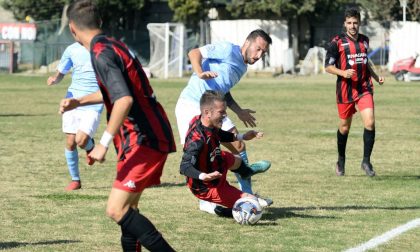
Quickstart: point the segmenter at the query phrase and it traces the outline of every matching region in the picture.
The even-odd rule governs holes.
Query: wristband
[[[101,138],[100,143],[102,145],[107,148],[108,148],[109,145],[113,139],[113,137],[110,133],[105,130]]]
[[[204,180],[204,178],[206,174],[204,173],[200,173],[199,178],[199,180]]]
[[[244,139],[243,140],[244,134],[238,133],[236,136],[237,140],[239,141],[243,141]]]

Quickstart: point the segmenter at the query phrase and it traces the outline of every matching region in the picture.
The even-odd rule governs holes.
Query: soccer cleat
[[[266,171],[271,167],[271,163],[270,161],[262,160],[257,162],[256,162],[252,164],[249,166],[252,171],[253,172],[251,176],[256,174],[265,172]]]
[[[71,191],[81,189],[81,182],[79,181],[73,181],[64,189],[67,191]]]
[[[273,200],[268,198],[262,198],[258,196],[257,197],[258,201],[260,205],[260,206],[264,208],[269,206],[273,204]]]
[[[371,163],[369,162],[362,161],[361,165],[361,169],[365,171],[366,175],[372,177],[376,175],[375,170],[374,172],[373,167]]]
[[[215,214],[215,208],[217,205],[215,203],[203,200],[199,200],[199,208],[200,210],[211,214]]]
[[[233,218],[232,209],[233,208],[228,208],[217,205],[214,209],[215,214],[219,216],[219,217],[232,218]]]
[[[336,165],[336,169],[335,171],[337,176],[344,176],[345,174],[345,168],[344,163],[337,162]]]

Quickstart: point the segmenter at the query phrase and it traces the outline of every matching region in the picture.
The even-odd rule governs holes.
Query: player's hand
[[[355,74],[355,70],[353,69],[346,69],[348,70],[344,70],[344,72],[342,76],[345,78],[350,78]]]
[[[94,148],[88,155],[91,158],[100,163],[104,162],[105,160],[105,156],[107,152],[107,148],[100,144],[96,144]]]
[[[220,172],[216,171],[213,171],[215,172],[205,174],[203,178],[203,181],[211,181],[219,178],[223,176],[222,175]]]
[[[246,132],[243,137],[244,140],[250,140],[254,138],[255,138],[259,139],[263,137],[264,133],[263,132],[259,132],[254,130],[249,130],[251,131]]]
[[[379,75],[378,80],[379,85],[383,85],[385,80],[386,79],[382,76],[380,76]]]
[[[59,113],[62,114],[67,111],[71,110],[79,106],[80,104],[78,100],[73,98],[66,98],[61,100],[59,109]]]
[[[56,84],[56,77],[54,76],[50,76],[47,80],[47,85],[50,86]]]
[[[237,115],[241,121],[243,121],[246,127],[256,127],[256,119],[252,114],[257,112],[249,109],[242,109]]]
[[[203,72],[199,74],[198,75],[199,78],[202,79],[210,79],[218,77],[218,73],[216,72],[210,71],[206,71],[204,72]]]

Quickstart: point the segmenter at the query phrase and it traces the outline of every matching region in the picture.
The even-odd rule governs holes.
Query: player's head
[[[344,26],[346,33],[350,36],[354,37],[358,35],[360,26],[360,13],[357,9],[353,8],[349,8],[351,9],[346,9],[344,15]]]
[[[264,55],[268,50],[269,46],[272,42],[272,40],[270,36],[264,31],[260,29],[258,29],[253,31],[247,36],[246,40],[242,49],[242,53],[244,58],[245,63],[249,64],[253,64],[263,57]]]
[[[77,41],[76,29],[77,30],[83,31],[90,30],[96,30],[101,28],[102,22],[99,11],[96,5],[90,0],[77,0],[73,2],[68,8],[66,13],[69,20],[69,24],[70,30]]]
[[[202,120],[205,122],[205,126],[213,128],[213,127],[217,128],[221,128],[223,120],[226,116],[226,103],[224,99],[224,95],[218,91],[206,90],[203,94],[200,100],[200,104],[201,116]]]

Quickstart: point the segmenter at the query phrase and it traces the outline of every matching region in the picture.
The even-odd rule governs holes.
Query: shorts
[[[180,141],[182,145],[185,143],[185,139],[189,126],[189,124],[194,117],[201,114],[199,103],[194,102],[184,99],[180,98],[177,102],[175,110],[175,113],[177,121],[178,130],[180,138]],[[234,123],[227,117],[225,117],[222,126],[222,130],[229,131],[235,127]]]
[[[370,108],[374,109],[374,103],[372,94],[368,94],[364,95],[354,102],[350,103],[341,104],[337,104],[339,118],[343,119],[347,119],[352,117],[357,111],[356,109],[356,105],[361,112],[365,109]]]
[[[133,193],[141,193],[146,188],[155,185],[159,185],[164,165],[168,155],[167,153],[163,153],[145,146],[139,145],[133,145],[124,155],[125,158],[117,163],[117,175],[112,187]]]
[[[232,208],[235,202],[242,196],[243,192],[235,187],[231,186],[226,180],[227,172],[230,167],[234,165],[235,157],[232,153],[228,152],[222,151],[222,156],[224,160],[223,165],[225,169],[223,171],[222,177],[220,178],[220,182],[218,186],[210,188],[206,193],[196,194],[194,195],[199,199],[215,203],[230,208]]]
[[[91,137],[93,137],[99,125],[100,121],[100,113],[93,110],[88,110],[74,109],[64,113],[62,116],[62,129],[64,133],[75,134],[80,130]]]

